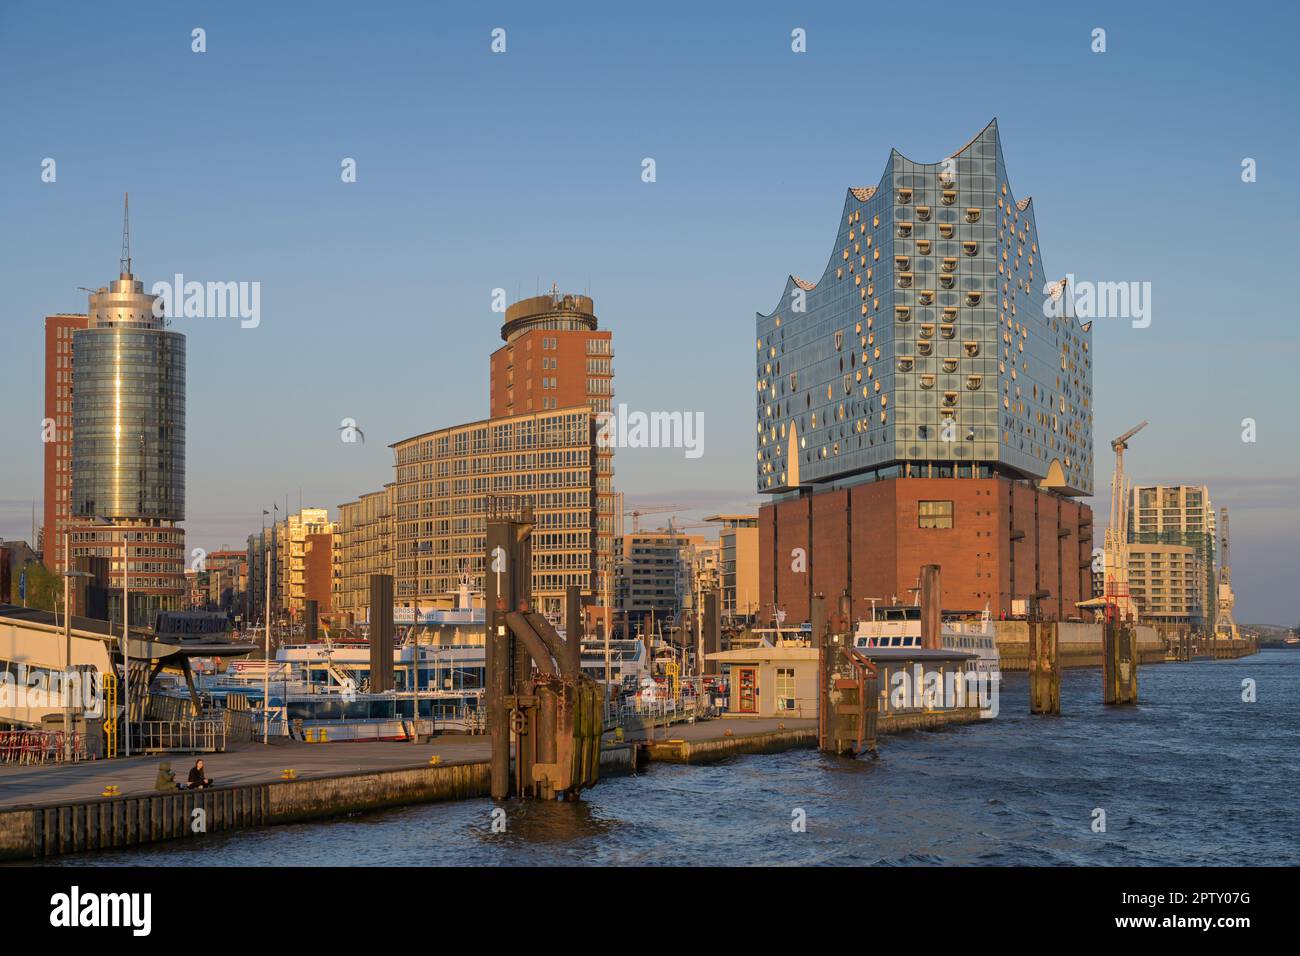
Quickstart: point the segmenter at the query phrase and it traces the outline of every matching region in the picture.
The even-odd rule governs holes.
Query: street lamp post
[[[413,676],[412,685],[413,719],[412,724],[412,743],[418,744],[418,691],[420,660],[418,626],[419,611],[418,602],[415,611],[417,624],[413,624],[410,632],[412,655],[412,672]]]
[[[72,735],[72,716],[71,689],[73,668],[71,659],[72,655],[70,590],[72,577],[92,577],[89,573],[73,570],[70,558],[70,531],[65,531],[65,553],[63,609],[65,646],[64,661],[64,676],[62,690],[63,702],[63,718],[64,758],[70,762],[73,756]]]
[[[270,613],[271,583],[269,573],[266,577],[265,647],[263,712],[264,710],[264,745],[269,745],[269,680],[271,633]],[[265,560],[269,564],[271,552],[267,547]]]
[[[129,669],[130,663],[129,640],[129,606],[128,561],[129,557],[128,534],[124,528],[123,533],[122,583],[123,649],[124,665],[123,676],[124,724],[124,752],[127,757],[131,756],[130,686]]]

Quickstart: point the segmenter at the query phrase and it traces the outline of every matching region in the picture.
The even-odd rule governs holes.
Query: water
[[[275,827],[102,855],[63,858],[62,864],[163,865],[604,865],[887,864],[1294,865],[1300,862],[1300,651],[1273,650],[1240,660],[1151,666],[1139,671],[1141,704],[1133,709],[1102,706],[1099,668],[1071,670],[1063,674],[1061,718],[1029,717],[1027,675],[1007,675],[998,719],[970,726],[881,738],[879,759],[837,760],[809,751],[742,757],[704,767],[657,765],[644,774],[606,780],[576,803],[507,803],[507,832],[491,833],[492,803],[485,799],[411,807],[320,823]],[[1245,678],[1256,681],[1257,703],[1242,702]],[[1094,808],[1106,810],[1106,832],[1093,832]],[[791,831],[796,810],[806,813],[806,833]]]

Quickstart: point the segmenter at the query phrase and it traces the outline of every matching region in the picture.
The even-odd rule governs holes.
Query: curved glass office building
[[[184,532],[178,525],[185,515],[185,335],[166,330],[160,308],[155,315],[156,296],[144,292],[142,283],[132,275],[128,256],[117,280],[89,295],[88,326],[73,337],[72,542],[73,554],[109,557],[111,570],[110,617],[120,620],[123,554],[126,550],[131,623],[149,623],[155,611],[180,608],[184,597]]]
[[[80,331],[74,338],[74,514],[83,517],[183,520],[185,485],[185,336],[159,329],[106,326]]]

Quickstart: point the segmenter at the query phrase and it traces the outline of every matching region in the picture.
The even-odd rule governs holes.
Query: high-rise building
[[[550,293],[518,301],[508,307],[500,333],[505,345],[495,351],[490,358],[490,417],[494,419],[540,411],[551,411],[569,407],[586,407],[598,416],[611,411],[613,394],[612,333],[599,328],[592,297],[574,294],[561,294],[554,283]],[[613,448],[602,444],[597,450],[599,478],[596,493],[597,552],[594,565],[598,595],[613,586],[614,564],[615,502],[613,488]]]
[[[1204,573],[1199,550],[1182,544],[1126,544],[1129,593],[1136,608],[1139,622],[1144,624],[1198,627],[1204,624]]]
[[[652,616],[659,622],[675,621],[679,613],[686,614],[692,606],[695,589],[696,551],[709,545],[702,536],[690,535],[670,529],[640,530],[625,533],[616,545],[618,572],[617,608],[632,629],[645,622]]]
[[[597,445],[597,418],[589,407],[579,406],[486,420],[425,433],[395,443],[396,601],[399,607],[425,609],[448,606],[466,574],[474,590],[483,590],[486,522],[494,498],[531,503],[536,523],[532,538],[533,594],[538,610],[551,615],[564,615],[566,588],[575,584],[600,604],[608,586],[596,571],[598,555],[612,553],[607,531],[597,501],[613,499],[609,492],[609,458]]]
[[[271,568],[271,561],[268,552],[271,546],[271,531],[264,528],[257,533],[248,536],[246,552],[247,556],[248,582],[244,612],[246,621],[255,624],[263,621],[267,600],[267,578]]]
[[[200,582],[205,588],[203,606],[233,615],[243,615],[245,611],[245,595],[248,585],[249,566],[247,553],[242,550],[232,550],[223,545],[221,549],[207,554],[199,574]]]
[[[1195,623],[1205,628],[1208,633],[1214,633],[1217,608],[1216,555],[1216,517],[1207,486],[1152,485],[1132,487],[1126,541],[1135,545],[1175,545],[1189,547],[1197,552],[1199,573],[1202,580],[1200,592],[1196,605],[1202,617]]]
[[[757,615],[761,603],[759,588],[759,522],[757,514],[720,514],[706,518],[707,521],[720,523],[719,542],[720,547],[719,580],[721,595],[720,612],[724,620],[749,622]]]
[[[328,510],[323,508],[303,508],[275,524],[273,531],[273,571],[280,579],[273,584],[273,600],[278,603],[274,610],[277,615],[286,615],[292,622],[302,622],[308,599],[318,601],[318,612],[322,614],[328,611],[332,599],[333,573],[332,537],[335,527],[329,518]]]
[[[1065,281],[1050,281],[1038,240],[1033,203],[1010,190],[995,120],[953,155],[935,163],[916,163],[893,150],[878,185],[848,190],[830,262],[815,283],[790,276],[776,309],[756,317],[757,486],[774,500],[760,510],[761,586],[768,612],[782,606],[791,620],[806,619],[812,593],[850,594],[860,614],[869,598],[909,600],[922,564],[941,564],[945,607],[1008,613],[1024,601],[1049,618],[1076,616],[1075,603],[1090,596],[1091,510],[1074,499],[1093,493],[1091,330],[1069,314]]]
[[[395,575],[394,484],[390,483],[381,490],[360,496],[357,501],[340,504],[337,537],[339,553],[339,580],[334,602],[335,608],[344,618],[344,623],[369,621],[370,576],[376,574]]]
[[[65,560],[65,537],[72,509],[73,334],[89,325],[85,314],[61,313],[45,317],[45,419],[43,431],[44,448],[43,563],[53,571],[63,572]]]
[[[125,226],[119,278],[88,296],[88,327],[73,332],[72,473],[72,555],[108,557],[113,581],[108,600],[109,619],[120,619],[123,563],[126,557],[131,622],[150,624],[156,611],[178,609],[186,600],[184,532],[180,524],[185,517],[185,442],[186,360],[184,335],[169,330],[157,300],[132,273],[128,231]]]
[[[586,406],[597,412],[610,412],[613,392],[612,337],[608,330],[599,330],[592,298],[583,295],[561,294],[554,286],[550,294],[524,299],[509,306],[500,332],[505,345],[493,352],[490,361],[490,416],[494,418],[574,406]]]

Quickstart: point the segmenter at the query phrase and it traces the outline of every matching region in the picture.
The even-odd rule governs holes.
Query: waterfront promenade
[[[430,767],[430,758],[438,756],[440,765],[486,764],[490,755],[490,738],[479,735],[444,735],[420,744],[375,741],[309,744],[296,740],[276,740],[270,744],[242,743],[223,753],[203,755],[207,775],[220,787],[279,782],[285,769],[293,769],[297,781],[360,773],[370,773]],[[159,754],[70,764],[0,765],[0,809],[37,805],[59,804],[99,798],[108,785],[117,785],[121,797],[153,795],[158,764],[169,760],[178,780],[183,782],[196,756]],[[745,749],[750,737],[792,732],[792,746],[810,745],[815,736],[815,719],[718,720],[656,728],[652,734],[657,748],[683,741],[692,744],[727,743],[737,752],[754,752]],[[644,743],[649,735],[633,735],[626,738],[628,744]],[[607,747],[614,745],[614,734],[605,734]]]
[[[294,740],[237,744],[224,753],[202,755],[206,773],[220,787],[280,781],[283,770],[294,769],[299,780],[351,773],[426,766],[434,754],[446,765],[487,761],[491,744],[486,736],[447,736],[428,743],[376,742],[309,744]],[[161,754],[75,763],[26,766],[0,765],[0,808],[76,801],[100,797],[107,785],[117,785],[121,796],[152,795],[159,763],[169,761],[178,781],[183,783],[197,756]]]
[[[487,737],[448,735],[428,743],[374,742],[310,744],[294,741],[241,745],[225,753],[205,755],[205,770],[217,785],[201,791],[157,792],[153,786],[159,764],[167,759],[182,780],[195,758],[189,755],[155,755],[62,765],[0,767],[0,860],[36,859],[74,852],[102,850],[195,836],[193,824],[197,813],[207,834],[411,804],[487,796],[490,743]],[[654,760],[673,762],[713,762],[735,754],[771,752],[815,746],[816,720],[717,720],[658,728],[620,742],[608,732],[601,755],[603,777],[629,773]],[[118,791],[106,796],[103,791],[111,785]]]

